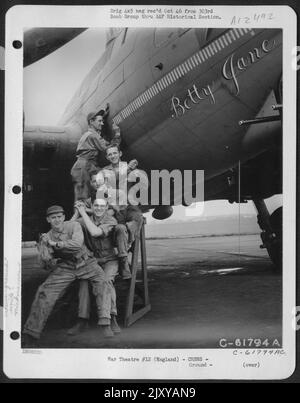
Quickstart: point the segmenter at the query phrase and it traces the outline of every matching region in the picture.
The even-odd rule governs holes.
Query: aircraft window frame
[[[74,99],[79,98],[81,98],[85,96],[87,91],[87,87],[89,86],[89,83],[91,83],[90,87],[92,84],[90,80],[90,76],[93,75],[93,72],[95,68],[97,69],[97,73],[93,80],[94,81],[96,76],[97,78],[98,76],[98,80],[107,62],[110,58],[113,50],[113,45],[112,47],[111,42],[106,48],[104,52],[101,56],[95,63],[92,67],[91,69],[84,79],[74,96]],[[120,34],[122,31],[120,30],[119,34],[115,37],[117,38]]]
[[[97,90],[99,86],[100,81],[102,77],[102,73],[98,75],[94,78],[94,79],[90,85],[86,90],[84,94],[82,94],[79,107],[80,109],[88,100]]]
[[[105,74],[102,79],[102,83],[104,83],[115,71],[119,66],[124,64],[125,60],[134,52],[135,48],[136,39],[137,35],[134,35],[134,34],[135,30],[133,28],[129,33],[129,29],[127,28],[126,36],[126,40],[128,37],[128,33],[135,36],[131,44],[127,41],[126,45],[124,41],[124,46],[122,49],[123,43],[123,37],[121,42],[120,37],[121,36],[118,37],[114,43],[113,48],[111,53],[111,57],[112,59],[116,56],[116,52],[118,52],[117,62],[113,65],[111,70],[110,72],[106,72],[106,76]],[[127,48],[127,53],[126,50],[126,46]],[[118,49],[118,51],[115,50]]]

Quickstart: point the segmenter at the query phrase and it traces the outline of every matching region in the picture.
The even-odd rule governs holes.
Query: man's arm
[[[48,234],[42,234],[39,239],[39,241],[37,245],[37,249],[39,253],[39,258],[41,262],[41,263],[46,264],[50,262],[53,258],[53,256],[54,252],[52,247],[50,246],[49,241],[50,239]]]
[[[73,230],[72,234],[71,239],[65,241],[61,241],[56,243],[54,242],[50,244],[54,243],[53,247],[58,250],[62,250],[73,253],[79,252],[82,247],[84,242],[84,237],[82,229],[79,223],[77,222],[73,222]]]
[[[138,161],[135,159],[133,160],[131,160],[128,164],[128,171],[127,169],[128,174],[136,169],[138,165]]]
[[[93,133],[91,134],[90,135],[90,140],[93,145],[93,147],[101,152],[104,152],[109,144],[105,139]]]
[[[113,133],[113,137],[110,143],[110,145],[115,145],[120,146],[121,142],[121,132],[119,126],[117,126],[114,122],[112,126]]]
[[[85,210],[84,206],[79,203],[76,206],[81,216],[84,225],[92,237],[105,237],[109,235],[109,234],[113,229],[116,224],[117,226],[117,221],[111,215],[107,216],[103,224],[99,226],[96,226],[92,221]]]
[[[113,231],[114,227],[118,224],[116,219],[115,219],[113,210],[109,209],[107,212],[107,215],[102,225],[101,226],[102,232],[103,230],[103,235],[106,237]]]
[[[85,210],[89,216],[92,214],[91,202],[91,198],[89,198],[85,200]]]
[[[85,226],[92,237],[99,237],[104,235],[104,232],[100,226],[99,227],[94,224],[86,212],[84,208],[80,208],[80,209],[77,207],[80,213]]]

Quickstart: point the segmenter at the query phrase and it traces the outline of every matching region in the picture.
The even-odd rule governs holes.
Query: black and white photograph
[[[11,227],[21,218],[16,241],[20,243],[20,263],[13,276],[19,283],[14,288],[9,281],[9,258],[6,254],[5,283],[7,313],[20,328],[9,329],[10,343],[17,343],[26,360],[46,360],[45,351],[55,357],[76,350],[90,358],[96,350],[114,372],[119,364],[132,364],[132,371],[152,371],[173,364],[174,378],[178,377],[175,362],[185,366],[192,379],[225,375],[236,355],[245,377],[268,377],[267,368],[278,361],[278,377],[288,375],[293,365],[293,329],[285,329],[285,320],[291,328],[292,315],[289,311],[293,290],[288,299],[286,291],[294,281],[293,183],[295,131],[295,115],[285,95],[290,91],[292,100],[296,92],[291,87],[295,74],[290,66],[284,67],[284,54],[296,39],[279,17],[285,13],[291,18],[289,8],[249,8],[243,19],[241,10],[231,11],[211,7],[106,6],[102,24],[77,24],[77,18],[63,25],[61,15],[55,25],[41,15],[41,21],[30,25],[22,23],[21,50],[15,40],[14,50],[22,60],[22,96],[17,105],[16,148],[21,145],[20,167],[16,169],[18,176],[20,213],[9,223]],[[74,365],[73,372],[85,377],[85,370]],[[11,100],[8,105],[10,120],[14,119]],[[259,361],[268,358],[273,361],[263,366]],[[256,355],[251,360],[244,359],[247,353]],[[13,330],[20,332],[14,341]]]

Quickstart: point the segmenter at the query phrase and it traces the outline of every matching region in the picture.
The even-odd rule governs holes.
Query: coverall
[[[114,250],[113,235],[113,231],[118,222],[107,212],[102,218],[100,222],[96,222],[94,216],[90,216],[91,221],[103,231],[103,235],[98,237],[93,237],[88,230],[82,218],[78,219],[78,221],[81,225],[84,233],[85,242],[87,246],[93,253],[98,263],[103,269],[105,277],[110,289],[111,301],[111,315],[117,315],[116,291],[114,285],[115,276],[118,274],[118,261]],[[88,283],[87,281],[80,281],[79,296],[79,318],[84,319],[88,319],[90,315],[90,299]]]
[[[77,161],[76,161],[71,170],[71,174],[74,187],[74,191],[75,201],[89,198],[90,189],[89,184],[91,171],[100,170],[98,166],[98,159],[100,154],[103,153],[110,144],[119,145],[121,141],[120,137],[115,135],[111,142],[106,141],[93,127],[89,127],[88,131],[83,135],[79,141],[76,152]]]
[[[123,258],[128,256],[128,251],[131,245],[139,235],[139,231],[142,224],[143,216],[138,206],[133,206],[129,205],[117,210],[115,208],[115,217],[118,223],[115,229],[115,243],[117,247],[118,251],[118,257]]]
[[[24,333],[28,334],[35,338],[39,339],[47,320],[57,300],[62,297],[68,286],[77,279],[83,279],[91,282],[96,301],[98,314],[98,325],[106,325],[110,324],[111,301],[111,294],[110,287],[105,278],[104,271],[100,268],[92,254],[86,247],[84,243],[84,237],[81,225],[77,222],[70,222],[64,222],[63,231],[59,232],[52,229],[48,232],[49,238],[55,242],[62,242],[60,248],[54,247],[54,269],[46,280],[39,288],[37,292],[27,321],[24,327]]]

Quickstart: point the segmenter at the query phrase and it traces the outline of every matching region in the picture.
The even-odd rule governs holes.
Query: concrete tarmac
[[[76,284],[57,307],[51,317],[40,341],[40,348],[213,348],[227,345],[232,348],[237,339],[245,340],[247,347],[248,339],[258,339],[270,347],[277,347],[282,338],[282,279],[280,274],[276,273],[266,251],[259,248],[261,242],[258,235],[246,235],[241,237],[235,236],[153,240],[147,240],[147,254],[150,301],[153,309],[129,328],[123,328],[121,334],[109,340],[104,340],[97,329],[95,312],[92,316],[89,329],[76,337],[66,336],[67,329],[76,320],[77,296]],[[23,323],[27,315],[37,287],[48,275],[38,267],[36,250],[32,248],[23,248],[23,283],[22,287],[23,297]],[[119,301],[120,323],[122,326],[122,314],[125,302],[127,285],[119,279],[116,284]]]

